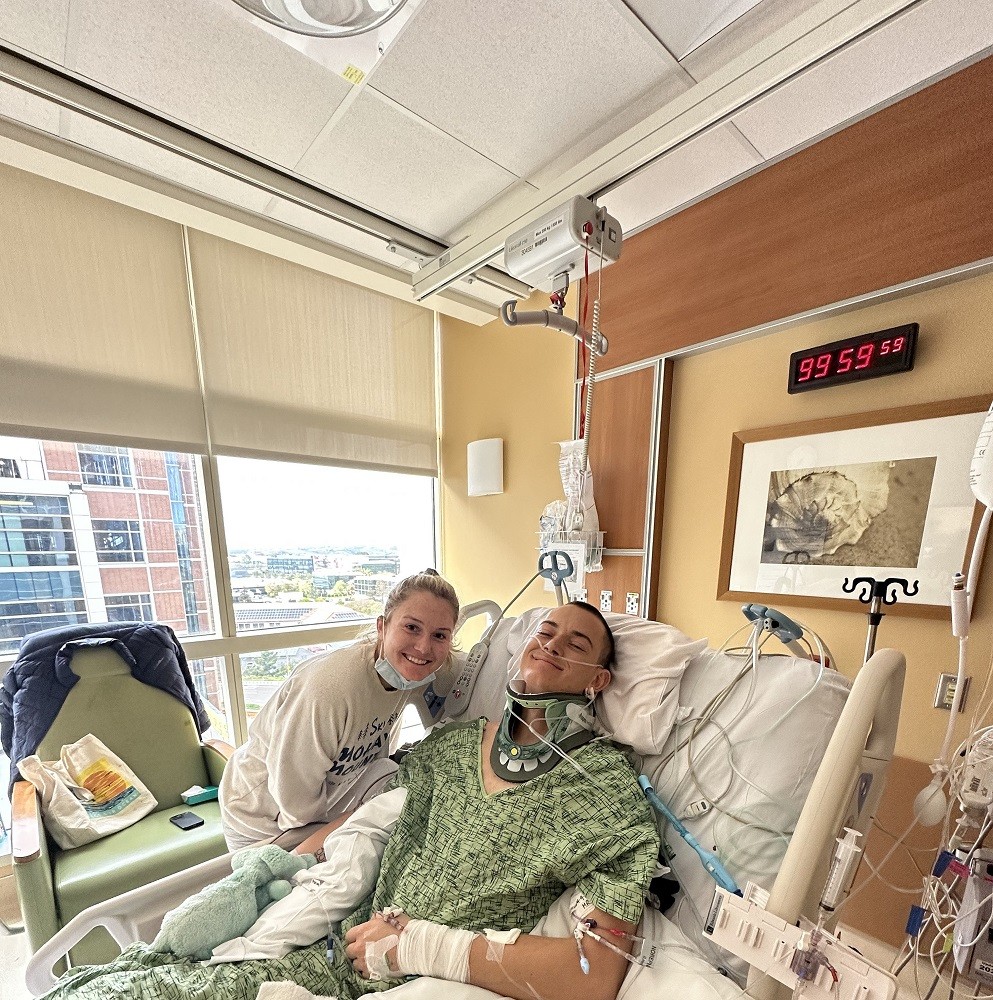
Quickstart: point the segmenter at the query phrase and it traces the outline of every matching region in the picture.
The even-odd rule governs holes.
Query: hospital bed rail
[[[863,844],[883,794],[886,772],[893,757],[900,712],[905,673],[905,656],[895,649],[878,649],[858,672],[807,797],[769,897],[766,910],[793,925],[805,914],[809,917],[817,913],[820,894],[828,874],[836,838],[843,825],[863,833]],[[791,990],[751,969],[748,981],[749,994],[757,1000],[776,1000],[789,996]]]
[[[827,875],[836,835],[843,824],[867,832],[883,790],[883,778],[893,754],[905,671],[905,657],[895,649],[879,649],[857,674],[815,778],[770,895],[767,910],[794,924],[801,914],[816,914],[819,895]],[[57,977],[54,970],[82,938],[96,927],[105,927],[121,948],[139,940],[152,940],[166,912],[197,891],[230,872],[230,853],[129,892],[83,911],[40,948],[28,963],[24,981],[35,997],[50,989]],[[758,1000],[779,1000],[786,988],[768,980],[750,984],[750,994]]]
[[[165,913],[174,908],[209,884],[231,873],[231,853],[208,860],[184,871],[160,879],[89,907],[73,918],[37,950],[28,962],[25,973],[25,984],[32,995],[38,996],[51,989],[59,975],[55,967],[61,967],[70,950],[95,928],[104,928],[122,950],[136,941],[151,941],[158,931]]]

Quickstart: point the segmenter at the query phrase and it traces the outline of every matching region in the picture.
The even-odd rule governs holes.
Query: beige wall
[[[509,328],[497,320],[481,328],[443,316],[441,323],[442,456],[440,482],[441,544],[444,572],[456,587],[463,603],[488,598],[505,604],[536,570],[538,518],[545,504],[563,496],[557,469],[558,442],[572,436],[574,342],[565,335],[539,327]],[[493,437],[504,438],[504,494],[467,498],[466,446],[470,441]],[[544,592],[539,580],[515,606],[514,611],[541,604],[554,605],[554,595]],[[548,296],[535,295],[526,308],[545,308]]]
[[[716,646],[744,621],[737,603],[716,600],[731,435],[735,431],[981,394],[993,395],[993,275],[987,275],[683,359],[675,361],[658,618],[673,623],[693,637],[708,636]],[[887,616],[880,627],[877,645],[901,648],[908,657],[908,673],[897,753],[925,762],[937,755],[948,716],[931,706],[938,673],[956,670],[957,647],[947,622]],[[860,384],[789,396],[785,387],[789,354],[796,350],[908,322],[921,323],[914,371]],[[866,616],[849,612],[798,608],[795,615],[827,639],[845,672],[851,674],[860,663],[866,635]],[[981,580],[973,618],[969,673],[982,684],[990,658],[993,626],[993,586]],[[974,689],[965,715],[970,713],[979,690]]]

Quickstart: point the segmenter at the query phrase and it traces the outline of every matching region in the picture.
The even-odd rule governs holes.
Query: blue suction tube
[[[744,895],[715,853],[704,849],[657,794],[647,776],[640,774],[638,781],[648,800],[655,810],[660,813],[677,832],[687,845],[695,851],[705,869],[721,887],[738,896]]]

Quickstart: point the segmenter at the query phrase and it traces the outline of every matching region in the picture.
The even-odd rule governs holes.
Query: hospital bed
[[[895,650],[878,650],[852,681],[815,661],[798,656],[716,650],[687,638],[669,625],[609,614],[618,652],[613,681],[597,712],[618,741],[633,747],[632,757],[686,828],[702,843],[715,848],[740,886],[751,882],[770,892],[766,909],[789,924],[815,912],[839,830],[844,826],[867,832],[883,789],[885,773],[893,752],[904,677],[904,656]],[[650,968],[631,966],[618,1000],[659,996],[662,989],[677,989],[683,997],[731,997],[747,979],[750,996],[763,999],[790,993],[705,938],[702,932],[715,884],[693,851],[660,816],[664,856],[680,887],[664,921],[655,910],[647,910],[639,933],[659,945],[663,957]],[[72,920],[31,958],[26,975],[27,987],[37,996],[53,985],[53,969],[92,928],[104,926],[122,948],[136,940],[152,940],[165,912],[231,869],[228,855],[94,906]],[[537,609],[499,623],[490,634],[488,655],[470,691],[449,699],[444,712],[457,712],[460,718],[501,717],[511,658],[545,611]],[[411,1000],[420,995],[450,1000],[491,997],[486,991],[437,981],[416,980],[388,992]],[[553,913],[545,933],[568,934],[568,927],[556,927]]]

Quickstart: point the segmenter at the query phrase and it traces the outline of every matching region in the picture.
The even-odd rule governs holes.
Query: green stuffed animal
[[[314,855],[296,855],[272,844],[240,850],[232,858],[232,874],[208,886],[166,914],[159,932],[150,946],[150,950],[198,960],[209,959],[214,948],[225,942],[241,936],[254,924],[260,914],[270,903],[287,895],[292,889],[291,876],[316,864]]]

